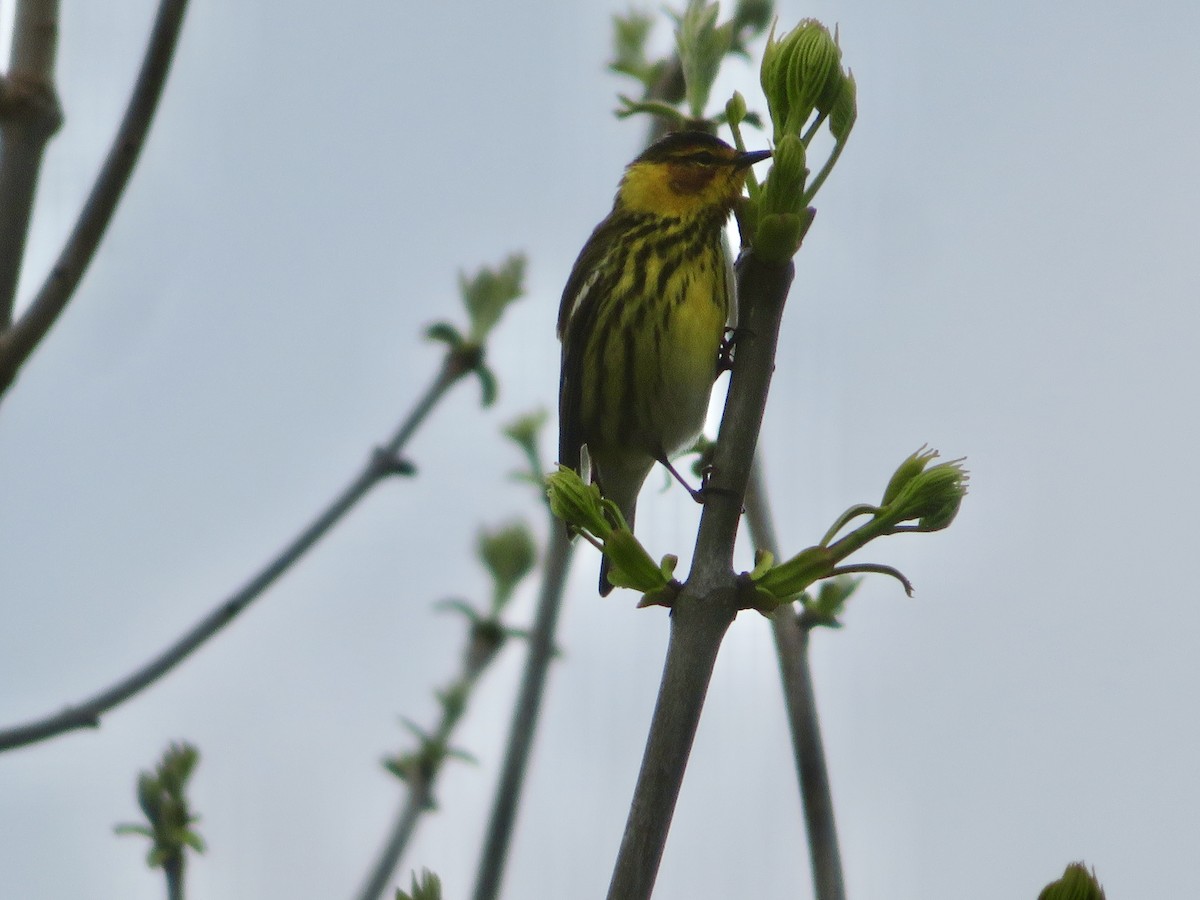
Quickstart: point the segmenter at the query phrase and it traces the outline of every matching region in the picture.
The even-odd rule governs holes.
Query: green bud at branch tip
[[[1083,863],[1073,863],[1067,866],[1061,879],[1046,886],[1039,895],[1038,900],[1105,900],[1105,894],[1093,871],[1089,871]]]
[[[512,523],[495,530],[482,530],[477,537],[478,555],[492,576],[495,588],[494,608],[500,608],[507,602],[516,586],[532,569],[536,561],[536,547],[529,529],[524,523]]]
[[[787,134],[799,135],[814,111],[827,112],[841,90],[839,83],[845,79],[841,69],[841,51],[835,39],[824,25],[813,19],[804,19],[793,29],[777,38],[773,26],[765,47],[760,68],[760,82],[767,98],[776,144]]]
[[[939,454],[922,448],[904,461],[897,470],[885,491],[885,501],[879,517],[892,525],[915,520],[917,525],[904,529],[927,532],[942,530],[953,521],[967,492],[969,474],[962,464],[963,457],[933,466],[927,464]]]

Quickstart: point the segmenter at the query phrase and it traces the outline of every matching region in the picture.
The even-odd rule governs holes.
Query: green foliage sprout
[[[1093,871],[1089,872],[1085,865],[1079,862],[1067,866],[1061,879],[1046,886],[1040,894],[1038,900],[1105,900],[1105,894]]]
[[[199,760],[198,750],[189,743],[171,743],[153,770],[143,771],[137,781],[137,799],[149,825],[123,824],[115,827],[117,835],[139,835],[150,839],[151,845],[147,857],[147,866],[180,872],[188,848],[202,854],[206,844],[192,826],[199,820],[192,814],[186,794],[187,785]]]
[[[765,29],[770,19],[772,7],[770,0],[741,0],[728,20],[718,23],[719,5],[703,0],[690,0],[681,12],[667,11],[676,24],[674,55],[650,59],[646,49],[653,22],[652,17],[638,11],[614,18],[614,56],[609,69],[634,78],[641,83],[643,96],[639,101],[621,94],[617,116],[623,118],[637,114],[649,114],[661,120],[670,131],[688,128],[711,131],[727,118],[725,113],[706,117],[710,96],[722,62],[730,55],[748,56],[748,43]],[[757,114],[743,112],[742,119],[757,126],[761,121]]]
[[[442,891],[439,877],[427,869],[423,869],[419,879],[415,873],[411,876],[411,888],[406,892],[401,889],[397,889],[394,900],[442,900]]]
[[[574,470],[562,465],[545,479],[551,511],[575,532],[598,548],[610,561],[609,579],[614,586],[635,589],[643,594],[639,606],[659,605],[670,606],[682,585],[672,577],[679,558],[673,555],[664,556],[657,564],[633,534],[615,503],[603,497],[597,485],[584,483]]]
[[[955,517],[967,492],[968,474],[960,459],[930,466],[938,453],[921,448],[904,460],[896,470],[885,489],[881,505],[858,504],[839,516],[818,545],[807,548],[777,566],[769,554],[759,553],[754,570],[746,576],[745,583],[755,596],[745,601],[746,607],[769,613],[780,605],[800,599],[804,606],[808,624],[837,625],[837,617],[855,586],[844,582],[842,587],[819,593],[816,601],[804,593],[809,586],[822,579],[855,573],[885,574],[897,579],[911,596],[913,586],[904,575],[892,567],[870,563],[841,565],[847,557],[878,537],[905,532],[930,532],[945,529]],[[852,521],[865,515],[869,520],[838,540],[837,535]]]
[[[793,29],[776,37],[775,28],[768,37],[760,69],[760,81],[768,104],[775,147],[773,164],[761,193],[751,190],[751,203],[746,215],[755,252],[765,260],[784,262],[796,253],[812,220],[811,203],[841,155],[857,116],[857,93],[853,75],[841,66],[842,53],[836,35],[815,19],[804,19]],[[814,137],[826,121],[836,144],[814,179],[809,182],[808,154]]]
[[[465,335],[448,322],[440,321],[428,326],[425,337],[447,345],[447,367],[457,373],[473,372],[480,379],[483,406],[492,406],[498,394],[497,379],[484,360],[484,350],[487,338],[509,305],[524,294],[525,257],[521,254],[512,254],[497,268],[482,267],[472,277],[460,272],[459,279],[460,292],[468,316],[469,326]]]

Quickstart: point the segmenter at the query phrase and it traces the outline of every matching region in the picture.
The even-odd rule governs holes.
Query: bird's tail
[[[610,497],[617,505],[625,519],[631,531],[633,530],[636,510],[637,494],[635,493],[632,498],[623,503],[624,498]],[[606,596],[614,589],[608,578],[610,567],[610,561],[607,555],[602,555],[599,574],[599,592],[600,596]]]
[[[591,472],[603,495],[617,506],[631,531],[633,530],[637,501],[642,485],[655,463],[654,458],[648,455],[622,450],[601,455],[593,453],[591,460]],[[608,557],[602,557],[599,580],[599,592],[602,597],[608,595],[613,587],[608,578],[610,567]]]

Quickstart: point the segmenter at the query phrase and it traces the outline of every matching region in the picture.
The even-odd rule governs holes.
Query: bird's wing
[[[593,330],[603,295],[611,286],[603,276],[605,255],[612,246],[612,221],[606,218],[594,231],[575,262],[561,299],[557,331],[562,344],[559,403],[559,463],[571,467],[582,474],[581,454],[584,442],[580,420],[582,400],[582,373],[587,337]]]

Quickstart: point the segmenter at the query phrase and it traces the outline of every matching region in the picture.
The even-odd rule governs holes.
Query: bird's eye
[[[702,152],[692,155],[689,161],[700,166],[712,166],[719,163],[718,157],[708,152]]]

